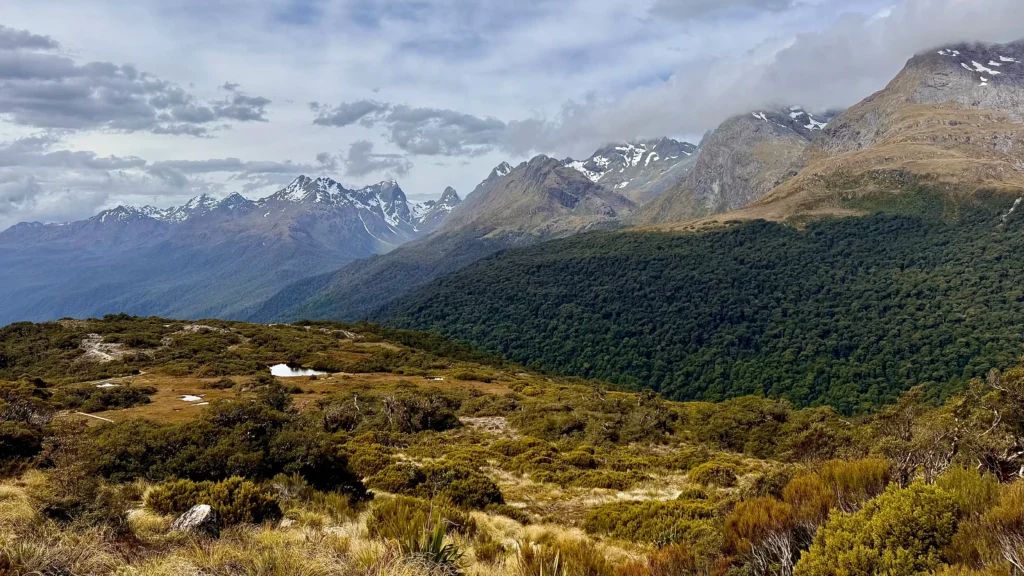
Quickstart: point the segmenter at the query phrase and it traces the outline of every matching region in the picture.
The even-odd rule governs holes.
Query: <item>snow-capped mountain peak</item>
[[[601,148],[588,159],[580,161],[568,158],[562,162],[564,166],[577,170],[593,182],[606,185],[616,189],[623,189],[629,187],[636,180],[648,181],[652,174],[661,174],[693,155],[697,149],[696,145],[667,138],[610,144]]]
[[[513,171],[513,167],[507,162],[503,162],[493,169],[488,179],[497,178],[502,178],[506,176]]]

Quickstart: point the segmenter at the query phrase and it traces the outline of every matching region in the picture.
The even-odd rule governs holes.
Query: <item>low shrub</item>
[[[349,464],[352,470],[362,478],[367,478],[380,472],[393,463],[392,450],[384,446],[377,444],[351,444],[349,449],[351,453],[349,460]]]
[[[729,488],[735,486],[737,482],[736,470],[734,466],[729,464],[713,461],[702,464],[691,471],[689,477],[690,481],[699,485],[725,488]]]
[[[562,460],[567,464],[576,468],[585,469],[594,469],[598,467],[598,462],[592,452],[582,451],[581,449],[561,454]]]
[[[480,472],[464,466],[441,463],[427,466],[424,470],[426,480],[419,489],[420,495],[425,496],[440,496],[446,498],[458,506],[473,509],[483,509],[492,504],[504,504],[504,498],[498,486],[489,478]]]
[[[375,490],[397,494],[403,494],[410,495],[416,493],[418,488],[426,481],[426,476],[419,467],[411,463],[402,462],[388,465],[377,473],[367,479],[366,483],[368,487]]]
[[[115,409],[123,409],[150,402],[149,396],[157,392],[156,388],[148,386],[135,386],[129,385],[99,388],[92,384],[61,387],[54,392],[51,400],[54,405],[62,409],[80,411],[88,413],[99,412]]]
[[[452,373],[451,378],[458,380],[473,381],[487,383],[491,383],[494,378],[493,374],[471,370],[461,370]]]
[[[511,458],[519,456],[533,449],[540,448],[547,448],[551,446],[545,441],[529,437],[517,439],[504,439],[498,440],[490,445],[490,450],[498,454]]]
[[[227,377],[223,377],[213,382],[204,382],[200,387],[204,389],[217,390],[227,390],[235,387],[234,381]]]
[[[189,480],[180,480],[165,483],[154,488],[147,494],[145,504],[150,510],[162,514],[181,514],[198,504],[208,504],[216,510],[225,526],[243,523],[256,524],[278,519],[282,516],[278,497],[253,483],[238,477],[234,477],[220,482],[196,482]]]
[[[18,472],[23,468],[27,460],[39,454],[43,446],[44,435],[41,428],[27,423],[0,421],[0,476],[12,475]]]
[[[129,530],[128,513],[129,501],[118,487],[102,481],[95,476],[79,475],[59,468],[35,477],[33,482],[27,483],[27,491],[30,501],[42,516],[58,522],[79,525],[104,527],[119,535],[126,534]]]
[[[691,487],[683,489],[677,499],[678,500],[688,501],[699,500],[708,500],[708,493],[704,490]]]
[[[585,531],[591,534],[638,542],[655,543],[671,543],[679,541],[688,541],[705,536],[704,532],[715,531],[709,520],[714,516],[714,509],[709,503],[682,501],[670,501],[615,502],[599,506],[589,511],[584,521],[583,527]]]
[[[483,509],[492,504],[504,504],[503,496],[495,483],[482,473],[467,466],[446,462],[431,464],[421,468],[411,463],[398,463],[390,465],[367,480],[367,485],[371,488],[390,493],[431,499],[441,497],[458,506],[471,509]]]

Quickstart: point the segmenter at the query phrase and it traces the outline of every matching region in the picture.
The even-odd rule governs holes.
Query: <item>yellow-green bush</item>
[[[529,437],[525,437],[518,439],[504,439],[498,440],[490,445],[490,450],[498,454],[511,458],[519,456],[535,448],[550,447],[550,445],[545,441]]]
[[[667,543],[690,540],[704,537],[706,532],[715,530],[709,521],[714,515],[714,509],[708,502],[669,501],[615,502],[599,506],[588,512],[583,525],[584,530],[591,534],[606,536],[631,541],[653,543]]]
[[[701,500],[708,500],[708,493],[704,490],[691,487],[683,489],[677,499],[686,501]]]
[[[478,471],[460,465],[447,463],[434,463],[423,468],[427,480],[419,487],[419,495],[426,497],[441,496],[464,508],[483,509],[492,504],[503,504],[504,500],[501,492],[497,485],[489,478]]]
[[[570,452],[562,453],[561,457],[564,462],[570,466],[582,469],[593,469],[598,467],[598,463],[591,450],[590,452],[578,449]]]
[[[377,473],[367,479],[366,484],[370,489],[398,494],[413,494],[422,483],[426,480],[426,476],[420,468],[414,464],[406,462],[401,462],[388,465]]]
[[[945,561],[944,550],[951,542],[957,527],[957,504],[949,494],[934,486],[916,484],[904,489],[892,487],[882,495],[870,501],[857,514],[835,513],[815,536],[812,546],[801,558],[795,569],[796,576],[819,576],[851,574],[889,574],[893,576],[908,576],[926,573],[940,567]]]
[[[690,472],[689,478],[693,483],[705,486],[712,486],[716,487],[727,488],[735,486],[737,481],[736,468],[730,464],[713,461],[699,465]]]
[[[392,464],[367,480],[367,485],[374,489],[392,493],[431,499],[441,497],[461,507],[473,509],[483,509],[492,504],[503,504],[504,500],[498,486],[484,474],[465,465],[448,462],[437,462],[421,468],[411,463],[402,463]]]
[[[218,514],[225,525],[244,523],[257,524],[280,518],[282,514],[277,496],[251,482],[238,477],[234,477],[220,482],[181,480],[164,483],[154,488],[147,494],[145,504],[150,510],[162,514],[180,514],[199,504],[209,504]]]
[[[998,478],[991,474],[956,467],[948,470],[936,479],[936,485],[951,495],[960,509],[960,514],[965,517],[975,517],[981,515],[999,501],[1000,493],[1000,486]]]

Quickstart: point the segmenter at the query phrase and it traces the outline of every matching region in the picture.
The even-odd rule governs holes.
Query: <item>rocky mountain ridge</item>
[[[685,178],[641,210],[636,219],[637,224],[655,224],[684,221],[741,208],[758,199],[795,174],[800,155],[834,117],[835,113],[814,114],[797,105],[781,109],[755,111],[730,118],[703,138],[694,161]]]
[[[858,215],[896,204],[907,204],[907,199],[931,194],[933,209],[954,214],[961,203],[979,201],[979,192],[1007,197],[998,201],[1007,207],[1024,194],[1024,86],[1024,41],[1007,44],[960,44],[938,47],[911,58],[903,70],[882,90],[855,105],[833,120],[801,155],[797,163],[798,173],[760,200],[726,217],[735,219],[762,218],[781,220],[829,215]]]

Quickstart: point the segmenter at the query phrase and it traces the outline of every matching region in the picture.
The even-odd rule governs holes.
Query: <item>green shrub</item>
[[[200,387],[204,389],[219,390],[228,390],[235,387],[234,381],[227,377],[223,377],[213,382],[204,382]]]
[[[44,435],[40,427],[25,423],[18,422],[0,421],[0,476],[19,471],[28,459],[37,455],[42,451]]]
[[[504,500],[501,492],[497,485],[489,478],[480,472],[464,466],[439,463],[427,466],[424,470],[427,479],[420,487],[419,491],[422,496],[440,496],[446,498],[458,506],[473,509],[482,509],[491,504],[503,504]]]
[[[550,448],[550,445],[545,441],[529,437],[517,439],[504,439],[498,440],[490,445],[490,450],[498,454],[511,458],[517,457],[531,450],[538,448]]]
[[[487,383],[491,383],[495,377],[491,374],[479,371],[469,370],[463,370],[452,373],[451,378],[458,380],[473,381]]]
[[[163,484],[150,491],[146,498],[146,507],[160,514],[182,514],[194,506],[201,504],[208,504],[216,510],[225,526],[242,523],[257,524],[280,518],[282,514],[277,496],[242,478],[234,477],[220,482],[194,482],[190,480],[180,480]]]
[[[367,485],[374,489],[392,493],[431,499],[441,497],[458,506],[473,509],[482,509],[491,504],[500,504],[505,503],[500,490],[495,483],[479,471],[463,465],[447,462],[431,463],[422,468],[410,463],[398,463],[390,465],[367,480]]]
[[[402,462],[389,465],[366,480],[367,486],[372,489],[397,494],[404,494],[408,495],[415,494],[420,485],[426,481],[426,476],[420,468],[413,463]]]
[[[999,501],[1000,482],[994,475],[963,468],[951,468],[937,478],[936,485],[946,491],[958,505],[960,515],[964,517],[979,517]]]
[[[54,393],[51,400],[54,405],[62,409],[80,411],[89,413],[126,408],[150,402],[149,396],[157,392],[156,388],[148,386],[136,386],[128,385],[104,388],[98,388],[92,384],[59,387]]]
[[[689,477],[690,481],[699,485],[727,488],[735,486],[737,482],[737,477],[735,467],[729,464],[717,462],[708,462],[699,466],[691,471]]]
[[[584,530],[591,534],[638,542],[655,543],[669,543],[679,541],[687,541],[705,537],[707,533],[715,530],[709,521],[714,515],[714,509],[708,502],[668,501],[615,502],[596,507],[587,513],[583,526]]]
[[[74,470],[57,468],[49,471],[35,483],[30,483],[27,490],[30,500],[42,516],[58,522],[91,526],[99,526],[112,530],[115,534],[122,535],[129,532],[128,515],[129,501],[118,487],[107,483],[95,476],[78,473]]]
[[[943,549],[950,544],[957,529],[957,504],[945,491],[933,486],[916,484],[904,489],[893,486],[882,495],[870,501],[856,514],[839,513],[832,515],[823,528],[818,531],[809,550],[803,554],[794,572],[798,576],[819,576],[847,574],[889,574],[898,576],[928,573],[940,567],[944,562]]]
[[[425,391],[410,384],[402,384],[391,390],[358,389],[326,398],[320,402],[322,425],[326,430],[360,433],[371,431],[380,431],[411,434],[429,430],[439,432],[461,427],[461,423],[455,413],[459,406],[458,398],[436,391]]]
[[[783,492],[785,488],[796,474],[796,469],[792,467],[785,467],[783,468],[774,468],[762,474],[757,475],[751,485],[744,489],[743,494],[743,499],[750,499],[768,497],[779,499],[783,499]]]
[[[695,500],[707,500],[708,496],[707,492],[701,489],[691,487],[683,489],[677,499],[678,500],[692,501]]]
[[[350,452],[349,463],[353,471],[362,478],[367,478],[380,472],[393,463],[392,450],[384,446],[377,444],[350,444]]]
[[[577,450],[564,453],[561,456],[562,460],[567,464],[576,468],[585,469],[593,469],[598,467],[598,463],[592,452],[589,452],[581,450]]]

